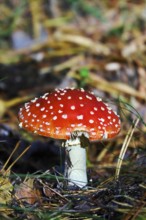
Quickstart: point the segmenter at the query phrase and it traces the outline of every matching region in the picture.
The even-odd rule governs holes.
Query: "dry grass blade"
[[[28,152],[27,151],[30,147],[29,145],[16,159],[8,168],[7,171],[11,170],[11,169],[16,162],[26,153],[24,152]]]
[[[128,96],[133,96],[141,99],[146,100],[146,98],[145,93],[141,92],[140,92],[136,90],[130,86],[124,83],[120,82],[110,82],[99,76],[98,75],[91,72],[89,77],[86,81],[88,84],[93,86],[99,90],[101,90],[105,92],[107,92],[114,95],[125,94],[130,95]],[[80,75],[75,73],[75,72],[71,70],[68,74],[68,76],[76,79],[81,80],[81,79]]]
[[[16,145],[14,149],[7,160],[3,166],[1,170],[1,173],[3,173],[7,165],[15,152],[18,148],[20,143],[20,140]]]
[[[103,149],[99,154],[96,159],[97,162],[100,162],[104,157],[108,151],[110,147],[110,145],[106,146],[108,147],[103,148]]]
[[[135,204],[137,205],[133,207],[131,211],[130,209],[128,213],[126,213],[126,214],[122,220],[133,220],[137,219],[137,217],[139,214],[140,213],[144,211],[144,208],[146,204],[145,200],[146,196],[146,193],[144,193],[143,198],[142,196],[141,200],[140,200]]]
[[[107,47],[103,44],[99,42],[95,42],[93,41],[89,38],[83,36],[77,35],[64,34],[60,32],[60,33],[57,32],[55,36],[56,38],[56,40],[68,42],[76,44],[80,46],[84,46],[83,47],[91,49],[91,51],[92,51],[96,54],[100,54],[100,53],[105,55],[109,55],[110,51],[109,51],[108,47]]]
[[[13,155],[15,153],[19,146],[20,142],[20,140],[16,145],[14,149],[7,160],[3,166],[1,170],[1,173],[5,173],[4,172],[6,173],[10,171],[12,167],[25,153],[30,147],[29,145],[18,157],[17,157],[15,161],[13,161],[13,162],[7,169],[6,171],[5,169]]]
[[[1,214],[3,211],[5,214],[9,214],[14,211],[13,210],[6,206],[13,201],[12,200],[13,185],[10,180],[10,171],[12,167],[29,148],[30,146],[25,149],[17,158],[7,169],[5,169],[7,166],[14,153],[15,153],[19,146],[20,142],[20,140],[16,145],[14,149],[5,163],[0,171],[0,203],[0,210]]]
[[[7,110],[12,107],[14,107],[14,106],[26,101],[31,99],[32,98],[34,97],[32,95],[28,96],[30,95],[24,97],[20,97],[14,98],[13,99],[5,101],[1,99],[0,100],[0,117],[2,117]]]
[[[119,177],[120,172],[123,160],[128,147],[132,137],[135,129],[140,119],[138,118],[137,118],[131,127],[128,133],[127,134],[122,146],[118,160],[116,168],[115,179],[118,179]]]
[[[53,70],[57,75],[57,73],[60,74],[60,70],[61,71],[67,68],[71,68],[77,65],[81,62],[83,62],[84,58],[82,55],[79,55],[75,56],[60,64],[56,65],[52,67],[44,67],[40,70],[40,74],[45,74],[52,70],[53,68]]]
[[[16,105],[21,103],[24,102],[25,102],[33,98],[33,95],[27,95],[29,96],[19,97],[15,98],[7,101],[5,101],[5,105],[8,109],[9,108]]]
[[[89,83],[101,90],[112,93],[113,94],[117,94],[121,93],[126,94],[146,100],[146,98],[145,94],[141,93],[128,85],[127,85],[123,83],[117,82],[112,83],[114,82],[109,82],[106,80],[92,73],[90,73],[90,80],[89,78],[90,82]]]
[[[40,36],[40,25],[41,17],[43,16],[42,12],[41,8],[42,10],[42,0],[36,0],[38,1],[30,0],[29,3],[29,5],[32,17],[33,33],[35,37],[35,38],[39,38]]]

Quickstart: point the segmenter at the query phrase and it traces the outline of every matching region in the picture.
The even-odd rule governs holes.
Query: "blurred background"
[[[94,175],[109,176],[103,169],[114,168],[122,145],[126,135],[130,127],[136,118],[140,119],[139,125],[135,130],[135,134],[129,145],[129,149],[126,154],[126,163],[136,161],[136,165],[145,163],[145,148],[144,144],[146,127],[145,125],[146,117],[146,0],[133,1],[119,0],[51,0],[1,0],[0,3],[0,139],[1,143],[0,152],[0,161],[3,164],[18,141],[21,140],[20,147],[12,158],[13,161],[31,142],[31,147],[27,153],[20,159],[19,163],[13,167],[14,171],[23,172],[33,172],[39,169],[44,170],[58,165],[57,169],[62,172],[64,166],[60,167],[60,157],[64,158],[64,153],[63,148],[60,152],[61,141],[48,139],[31,134],[19,128],[18,117],[19,108],[27,101],[34,97],[37,97],[56,88],[74,87],[78,88],[82,87],[100,97],[110,105],[120,115],[122,122],[122,128],[118,137],[113,140],[97,143],[92,143],[88,151],[88,167],[92,168],[94,164]],[[97,171],[96,164],[100,164]],[[23,162],[24,166],[19,166]],[[28,158],[30,162],[26,162]]]

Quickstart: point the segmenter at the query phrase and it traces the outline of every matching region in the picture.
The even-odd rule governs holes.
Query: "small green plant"
[[[89,79],[89,74],[90,76],[89,69],[87,67],[83,67],[79,70],[80,78],[81,78],[80,83],[80,87],[85,87],[86,84],[88,79]]]

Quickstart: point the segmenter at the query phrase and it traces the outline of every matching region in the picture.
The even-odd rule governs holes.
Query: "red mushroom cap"
[[[77,131],[86,131],[89,135],[89,140],[98,140],[106,138],[111,138],[115,136],[119,133],[120,129],[120,120],[118,115],[106,104],[99,98],[88,92],[83,89],[78,89],[67,88],[63,89],[57,89],[53,92],[44,94],[41,98],[36,98],[28,103],[26,103],[24,107],[20,109],[19,116],[20,126],[28,130],[44,136],[60,139],[69,139],[72,132]]]

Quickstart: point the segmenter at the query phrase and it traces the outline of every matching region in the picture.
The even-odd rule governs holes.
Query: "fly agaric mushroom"
[[[88,92],[83,89],[66,88],[64,89],[57,89],[53,92],[44,94],[42,97],[33,99],[33,100],[25,104],[24,108],[21,108],[19,113],[20,127],[41,135],[53,138],[60,139],[65,139],[65,144],[66,150],[69,160],[65,160],[67,165],[65,171],[65,177],[67,177],[69,186],[75,185],[81,188],[85,187],[87,184],[86,159],[86,140],[92,141],[105,139],[112,138],[118,134],[120,130],[120,120],[118,115],[106,104],[99,98],[94,96],[92,93]]]

